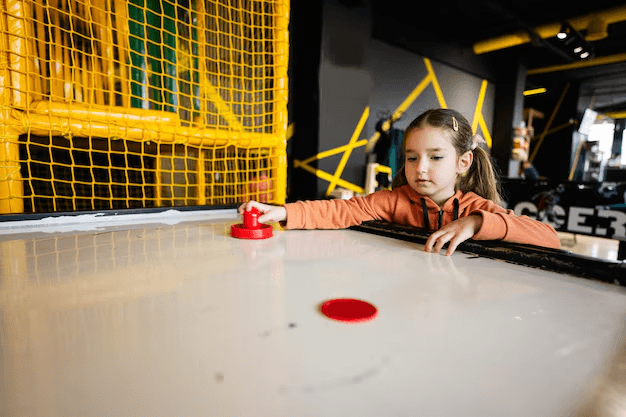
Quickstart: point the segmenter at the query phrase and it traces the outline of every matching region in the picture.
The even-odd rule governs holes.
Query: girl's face
[[[406,151],[405,172],[408,183],[415,191],[430,198],[441,207],[445,201],[454,195],[457,176],[468,170],[473,160],[473,155],[471,151],[458,157],[447,132],[441,129],[428,126],[412,130],[406,138]]]

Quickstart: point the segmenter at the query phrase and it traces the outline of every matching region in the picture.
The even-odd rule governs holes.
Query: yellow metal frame
[[[623,112],[610,112],[602,113],[606,116],[615,119],[626,119],[626,112],[622,111]]]
[[[441,89],[430,59],[424,57],[424,63],[427,71],[427,75],[422,80],[416,87],[396,109],[390,118],[390,120],[384,123],[382,127],[383,130],[388,130],[391,124],[399,119],[428,86],[432,84],[433,88],[438,100],[440,107],[447,108],[446,102]],[[376,132],[370,139],[366,148],[366,152],[371,152],[380,136],[380,132]]]
[[[612,8],[567,20],[571,27],[578,31],[588,30],[593,25],[599,22],[605,25],[626,21],[626,6],[622,5]],[[476,42],[473,46],[473,50],[475,54],[482,54],[498,50],[504,49],[531,42],[533,37],[526,30],[513,33],[504,35]],[[533,28],[533,32],[543,39],[555,37],[561,28],[561,22],[554,22]],[[593,36],[592,31],[588,31],[588,36]],[[596,38],[587,40],[598,40]]]
[[[493,147],[492,146],[492,139],[488,129],[482,113],[482,109],[487,88],[488,84],[487,80],[483,80],[481,84],[481,88],[479,94],[472,123],[472,130],[475,135],[479,125],[481,127],[481,131],[485,137],[484,138],[489,148]]]
[[[335,188],[348,160],[356,142],[369,116],[369,106],[363,113],[355,130],[354,131],[345,151],[344,152],[333,177],[326,191],[326,195],[329,196]]]
[[[533,162],[545,138],[551,131],[551,126],[569,89],[570,83],[568,82],[565,86],[559,99],[544,129],[539,137],[538,142],[529,158],[529,162]]]
[[[573,62],[573,63],[557,65],[539,68],[531,69],[527,71],[527,75],[534,75],[557,72],[574,69],[591,67],[623,62],[626,61],[626,53],[612,55]]]
[[[534,89],[526,90],[523,93],[524,96],[528,96],[540,94],[547,92],[547,89],[543,87]]]

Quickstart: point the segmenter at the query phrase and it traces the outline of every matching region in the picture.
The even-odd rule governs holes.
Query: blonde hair
[[[431,109],[418,116],[406,129],[404,135],[404,146],[406,146],[406,139],[412,131],[426,127],[438,128],[448,132],[457,155],[460,156],[471,150],[474,154],[473,163],[465,174],[457,178],[456,188],[464,192],[473,192],[480,196],[493,201],[499,205],[502,201],[500,185],[493,164],[491,156],[488,152],[479,146],[475,145],[475,135],[473,135],[471,126],[466,118],[457,111],[449,109]],[[407,184],[404,163],[391,184],[393,189]]]

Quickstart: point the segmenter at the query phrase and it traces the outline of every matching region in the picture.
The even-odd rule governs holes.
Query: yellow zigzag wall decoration
[[[377,132],[369,139],[357,140],[369,116],[369,107],[366,107],[347,145],[324,151],[304,160],[294,160],[294,167],[303,169],[330,183],[326,191],[326,196],[330,195],[337,185],[359,194],[365,193],[363,188],[340,178],[353,149],[362,146],[366,146],[366,152],[370,152],[381,134]],[[383,126],[384,130],[389,128],[391,123],[399,119],[402,115],[425,89],[432,84],[441,108],[448,108],[431,63],[428,58],[423,58],[428,73],[417,86],[396,109],[389,120]],[[472,130],[475,134],[479,125],[489,148],[492,146],[492,140],[482,114],[482,108],[487,87],[487,80],[483,80],[479,94],[472,123]],[[311,167],[310,162],[338,154],[343,152],[343,155],[333,175],[324,171]]]

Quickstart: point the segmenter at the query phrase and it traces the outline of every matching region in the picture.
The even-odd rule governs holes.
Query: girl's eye
[[[407,161],[412,162],[414,162],[418,159],[414,157],[407,157]]]
[[[441,156],[434,156],[430,158],[437,161],[443,159],[443,157]]]

